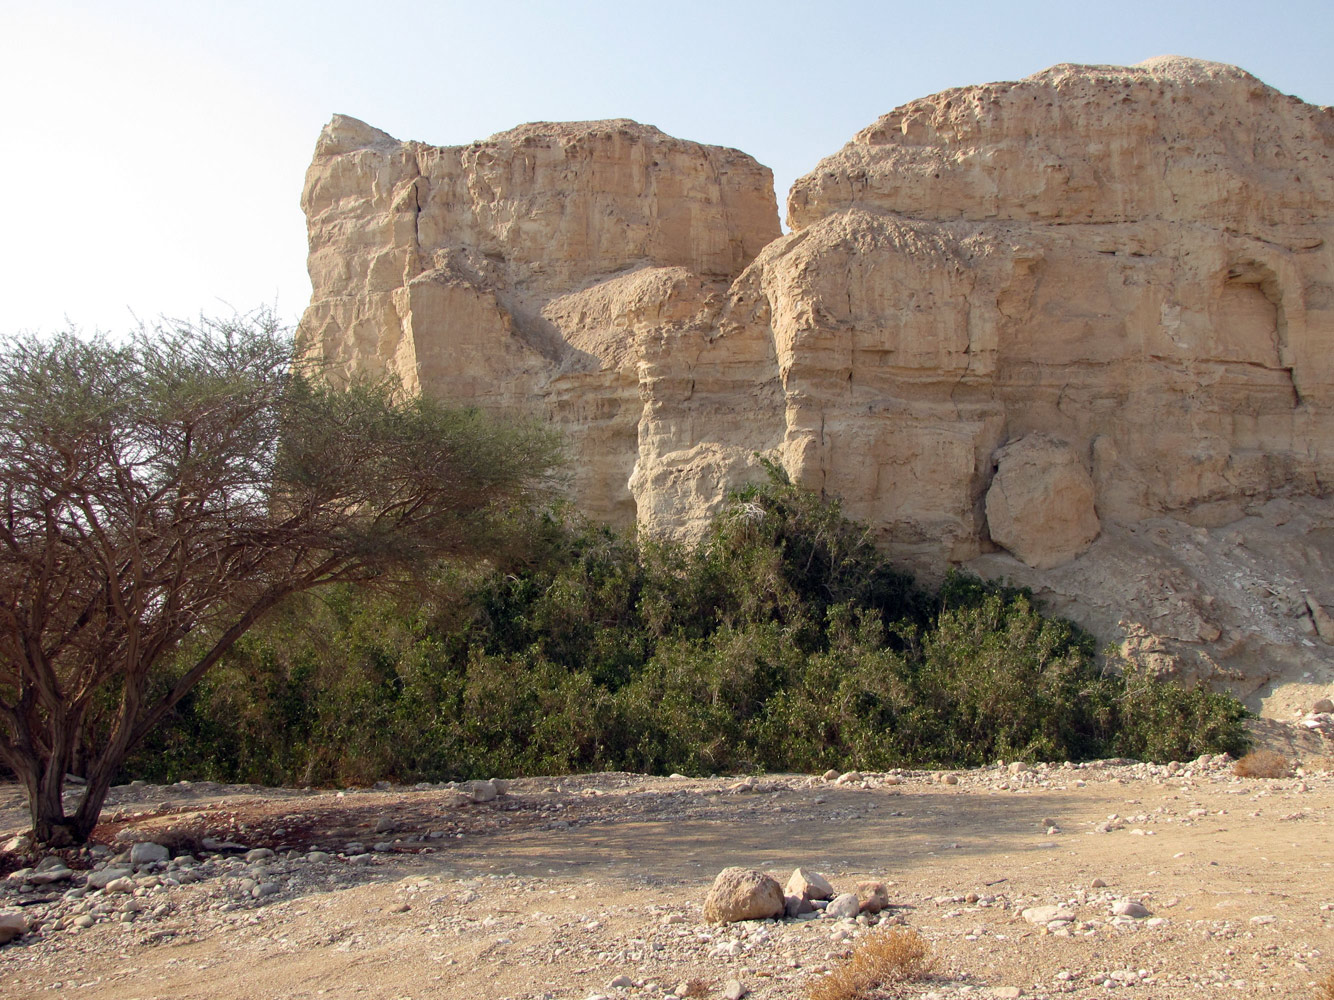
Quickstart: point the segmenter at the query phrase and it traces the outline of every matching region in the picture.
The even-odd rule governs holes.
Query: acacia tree
[[[335,389],[293,364],[292,342],[269,315],[259,314],[227,320],[158,326],[118,345],[103,337],[14,338],[0,343],[0,757],[28,792],[35,841],[56,847],[85,841],[94,827],[112,780],[127,754],[253,624],[288,595],[337,581],[393,580],[436,558],[478,552],[498,514],[548,495],[559,451],[550,433],[531,425],[505,424],[419,398],[399,399],[390,384],[363,382]],[[64,777],[76,757],[84,762],[86,783],[72,816],[64,809]],[[94,705],[111,703],[110,724],[96,746],[79,746]],[[162,671],[188,635],[199,656],[170,683],[162,684]]]

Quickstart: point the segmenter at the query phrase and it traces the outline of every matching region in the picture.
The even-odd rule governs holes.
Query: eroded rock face
[[[407,390],[428,392],[467,405],[545,413],[570,430],[575,460],[574,492],[591,516],[623,523],[634,522],[634,502],[627,485],[636,462],[641,405],[635,339],[642,329],[661,336],[714,307],[729,283],[779,231],[770,171],[741,152],[680,140],[631,121],[529,124],[461,148],[400,141],[355,119],[337,115],[321,133],[301,201],[308,220],[313,298],[300,326],[304,349],[340,374],[394,372]]]
[[[310,225],[313,300],[301,327],[307,349],[344,372],[394,370],[409,388],[484,407],[542,412],[571,435],[575,495],[590,516],[695,539],[730,489],[759,476],[757,454],[778,460],[797,482],[842,498],[847,514],[871,524],[889,555],[930,577],[959,562],[1043,587],[1057,578],[1096,604],[1073,617],[1103,621],[1102,605],[1152,606],[1103,639],[1167,640],[1135,623],[1176,619],[1175,603],[1197,601],[1201,626],[1187,639],[1221,664],[1246,643],[1229,629],[1254,617],[1239,603],[1207,603],[1208,580],[1145,597],[1106,582],[1138,525],[1163,522],[1208,532],[1300,499],[1309,539],[1326,538],[1334,451],[1334,112],[1280,94],[1238,68],[1166,57],[1132,67],[1057,66],[1022,81],[952,89],[893,110],[795,184],[788,202],[789,235],[779,235],[769,172],[742,153],[677,140],[628,121],[527,125],[462,148],[403,143],[352,119],[335,118],[321,136],[302,199]],[[1329,599],[1322,581],[1303,606],[1298,643],[1321,644]],[[1312,661],[1302,647],[1289,658],[1292,671]]]

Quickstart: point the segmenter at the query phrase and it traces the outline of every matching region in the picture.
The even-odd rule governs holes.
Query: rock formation
[[[910,103],[876,121],[793,186],[781,236],[768,171],[740,152],[678,140],[628,121],[527,125],[462,148],[400,142],[355,120],[337,117],[322,132],[305,188],[314,297],[301,327],[306,349],[343,372],[394,370],[409,388],[480,406],[541,412],[570,433],[575,468],[572,492],[591,516],[692,539],[731,487],[758,475],[756,455],[776,458],[796,481],[842,498],[849,514],[871,524],[889,553],[929,574],[955,563],[1029,582],[1111,637],[1180,663],[1182,643],[1224,672],[1284,676],[1319,666],[1333,598],[1327,573],[1334,564],[1334,271],[1334,112],[1283,95],[1233,66],[1166,57],[1131,67],[1057,66],[1021,81],[960,88]],[[1197,576],[1205,564],[1171,548],[1170,538],[1222,546],[1230,524],[1281,533],[1295,545],[1283,566],[1232,568],[1276,586],[1287,624],[1261,642],[1238,634],[1253,621],[1250,592]],[[1108,568],[1133,549],[1181,585],[1132,587]],[[1297,651],[1279,667],[1259,666],[1274,647]],[[1191,622],[1163,636],[1162,616]],[[1136,620],[1106,620],[1119,605]]]

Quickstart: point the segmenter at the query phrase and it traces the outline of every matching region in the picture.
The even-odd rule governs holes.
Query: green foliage
[[[695,549],[619,535],[558,509],[522,525],[518,562],[467,572],[443,571],[411,602],[341,586],[304,600],[246,639],[131,765],[135,774],[170,779],[186,776],[323,784],[605,770],[695,773],[981,764],[996,759],[1080,759],[1114,755],[1163,760],[1243,748],[1242,710],[1233,698],[1103,666],[1087,633],[1037,612],[1027,592],[953,573],[933,595],[890,567],[840,510],[773,474],[769,483],[737,492]]]

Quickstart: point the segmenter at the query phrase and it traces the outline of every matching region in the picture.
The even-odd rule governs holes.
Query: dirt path
[[[938,978],[913,988],[912,996],[1094,997],[1125,988],[1131,996],[1314,996],[1311,983],[1334,971],[1334,777],[1324,772],[1275,781],[1235,778],[1225,763],[1169,769],[1148,765],[956,772],[957,785],[919,771],[869,776],[842,786],[807,776],[701,780],[604,775],[518,781],[494,802],[467,803],[459,790],[437,787],[328,794],[264,793],[210,786],[123,789],[104,832],[128,841],[207,832],[279,848],[275,858],[257,864],[204,851],[198,880],[172,886],[172,869],[139,873],[138,912],[93,912],[105,892],[22,907],[47,925],[0,951],[3,996],[105,998],[440,997],[513,998],[664,997],[692,978],[716,997],[735,979],[756,998],[803,996],[812,977],[842,960],[867,927],[825,919],[712,926],[701,922],[701,903],[714,874],[731,864],[770,870],[783,880],[796,865],[815,868],[842,890],[867,877],[888,881],[894,907],[883,916],[921,931],[943,961]],[[1019,915],[1028,906],[1068,903],[1078,918],[1053,933]],[[1126,896],[1143,902],[1150,918],[1112,918],[1110,906]],[[0,830],[18,828],[12,794],[0,803]],[[11,887],[0,898],[0,910],[36,896]],[[310,847],[338,848],[346,857],[306,859]],[[279,888],[255,898],[253,884],[266,878]],[[94,918],[85,930],[72,923],[79,907]],[[609,985],[624,974],[633,986]]]

